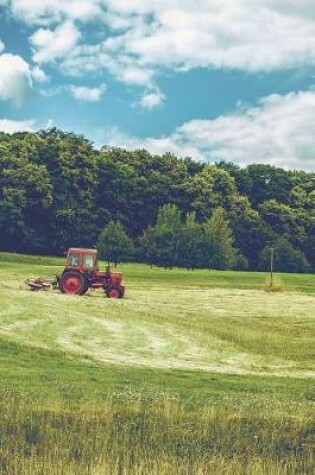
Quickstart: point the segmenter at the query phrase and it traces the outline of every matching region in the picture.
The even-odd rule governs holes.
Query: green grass
[[[264,292],[266,275],[261,273],[172,270],[168,271],[137,264],[122,265],[127,287],[126,299],[122,300],[106,300],[100,292],[90,292],[84,297],[68,296],[53,292],[34,293],[25,289],[24,278],[32,276],[52,277],[62,269],[63,259],[4,254],[0,255],[0,473],[15,474],[213,474],[313,474],[315,441],[314,402],[314,350],[315,280],[313,275],[280,275],[286,291],[277,294]]]
[[[147,265],[137,264],[124,264],[119,267],[124,271],[127,283],[138,285],[145,287],[164,285],[166,283],[176,287],[208,287],[247,289],[255,289],[262,290],[270,274],[261,272],[237,272],[206,270],[187,271],[183,269],[164,270],[163,268],[151,267]],[[61,258],[4,253],[0,253],[0,268],[18,269],[18,275],[24,277],[41,272],[48,276],[53,276],[61,270],[65,259]],[[297,291],[314,295],[315,291],[313,274],[279,274],[285,290],[290,291]],[[106,263],[101,263],[101,267],[105,268]]]

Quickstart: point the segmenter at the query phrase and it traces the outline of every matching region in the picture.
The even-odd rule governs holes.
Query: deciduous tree
[[[133,253],[133,244],[131,238],[127,234],[122,224],[118,221],[110,221],[106,227],[102,230],[99,236],[97,243],[97,248],[102,258],[108,261],[108,263],[113,262],[116,267],[119,262],[128,260],[132,257]]]

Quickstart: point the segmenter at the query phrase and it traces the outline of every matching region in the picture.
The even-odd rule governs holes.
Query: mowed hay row
[[[301,293],[267,294],[262,290],[253,290],[193,287],[179,290],[170,286],[166,289],[158,285],[153,288],[136,288],[131,282],[126,299],[117,301],[105,299],[101,292],[91,292],[85,297],[63,295],[57,292],[30,292],[24,289],[4,291],[0,288],[0,314],[1,318],[0,335],[11,340],[39,347],[65,351],[74,355],[87,357],[97,361],[160,368],[195,370],[233,374],[248,374],[302,377],[314,377],[315,297]]]

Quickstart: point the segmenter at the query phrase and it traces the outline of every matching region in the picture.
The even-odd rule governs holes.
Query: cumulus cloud
[[[44,83],[48,81],[49,79],[49,78],[43,70],[37,66],[35,66],[32,70],[31,74],[32,74],[33,79],[38,82]]]
[[[4,50],[4,46],[5,47],[3,42],[0,40],[0,53]]]
[[[30,132],[34,131],[34,126],[35,122],[32,120],[18,121],[6,119],[0,119],[0,131],[8,133],[23,132],[28,131],[26,132]]]
[[[265,163],[286,168],[315,171],[315,91],[307,91],[280,95],[273,95],[263,98],[256,107],[243,107],[237,110],[233,114],[222,116],[212,120],[192,120],[183,124],[167,137],[150,137],[143,139],[124,135],[118,130],[113,129],[106,138],[106,144],[132,148],[145,148],[154,153],[160,154],[169,151],[181,157],[189,156],[210,161],[225,159],[243,165],[247,165],[251,163]]]
[[[105,92],[107,87],[104,83],[99,86],[94,88],[85,87],[70,86],[69,90],[75,99],[88,102],[96,102],[100,100],[102,96]]]
[[[82,22],[92,20],[101,14],[100,5],[102,0],[18,0],[11,0],[11,7],[14,15],[25,22],[29,24],[49,25],[57,22],[61,22],[67,19],[76,19],[82,21]]]
[[[120,43],[126,52],[139,58],[143,63],[182,69],[190,69],[196,67],[235,68],[253,72],[266,71],[295,66],[315,61],[315,24],[309,16],[305,15],[303,7],[292,9],[292,2],[288,2],[287,9],[282,1],[275,1],[256,0],[255,11],[253,15],[253,2],[249,0],[238,2],[232,2],[225,0],[199,0],[197,6],[194,0],[168,2],[164,0],[152,2],[141,1],[109,0],[108,2],[113,11],[122,16],[134,15],[142,17],[143,21],[135,25],[120,35]],[[310,5],[311,1],[301,2]],[[150,22],[143,19],[150,17]]]
[[[160,92],[159,90],[155,91],[149,92],[143,95],[137,104],[140,107],[144,109],[151,110],[159,106],[163,103],[165,99],[165,95]]]
[[[31,36],[30,40],[34,50],[34,54],[33,57],[35,62],[42,63],[51,63],[58,59],[66,57],[74,48],[80,38],[80,32],[72,22],[68,21],[58,26],[55,30],[46,29],[42,28],[38,30]]]
[[[106,70],[125,83],[138,84],[152,83],[155,75],[166,69],[184,71],[194,68],[223,68],[244,70],[251,72],[272,71],[288,68],[297,68],[315,63],[315,28],[313,0],[255,0],[242,0],[235,2],[228,0],[167,0],[67,0],[10,0],[13,13],[25,22],[46,27],[35,32],[30,40],[34,48],[34,60],[38,62],[51,62],[58,58],[58,65],[63,71],[73,75]],[[84,30],[93,27],[94,42],[84,42]]]
[[[7,101],[11,101],[18,106],[22,104],[33,94],[32,73],[31,69],[28,63],[23,60],[20,56],[7,53],[0,55],[0,100]]]

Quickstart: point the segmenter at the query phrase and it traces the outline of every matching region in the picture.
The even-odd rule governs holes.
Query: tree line
[[[303,272],[315,270],[315,174],[293,170],[289,171],[267,165],[249,165],[245,169],[226,161],[213,164],[194,161],[190,158],[180,159],[168,152],[160,156],[152,155],[145,150],[130,151],[119,148],[103,146],[99,151],[84,136],[63,132],[55,128],[34,133],[0,134],[0,250],[31,253],[61,254],[70,246],[90,247],[98,244],[104,256],[112,260],[131,259],[167,267],[182,266],[191,269],[201,267],[264,270],[268,267],[271,246],[275,249],[276,268],[280,271]]]

